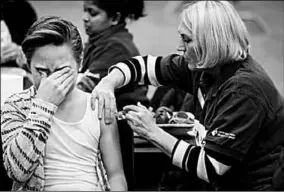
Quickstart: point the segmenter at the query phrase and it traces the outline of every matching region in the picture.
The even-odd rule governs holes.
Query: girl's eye
[[[40,74],[41,75],[46,74],[48,77],[50,73],[49,70],[45,69],[38,69],[38,71]]]

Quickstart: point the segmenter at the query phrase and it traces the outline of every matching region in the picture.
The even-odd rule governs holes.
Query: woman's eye
[[[192,41],[189,39],[182,38],[182,41],[185,43],[190,43]]]
[[[89,15],[93,17],[99,14],[98,12],[90,8],[84,8],[83,11],[88,13]]]
[[[181,35],[181,38],[183,42],[188,44],[188,43],[192,42],[192,39],[189,38],[183,35]]]

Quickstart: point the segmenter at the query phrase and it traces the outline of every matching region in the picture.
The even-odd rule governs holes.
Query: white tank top
[[[99,190],[100,191],[104,190],[100,184],[99,180],[101,172],[99,170],[98,159],[100,131],[100,124],[97,115],[97,110],[92,111],[90,104],[90,95],[88,95],[86,110],[84,117],[80,121],[72,123],[65,122],[53,116],[53,123],[51,126],[51,131],[45,149],[44,165],[45,179],[45,191],[95,191]]]

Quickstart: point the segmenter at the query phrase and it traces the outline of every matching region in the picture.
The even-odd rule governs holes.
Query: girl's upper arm
[[[120,145],[119,140],[119,134],[118,132],[116,120],[113,121],[113,123],[109,124],[105,124],[105,122],[100,120],[101,124],[101,131],[100,144],[100,148],[102,155],[102,159],[106,168],[107,174],[109,178],[109,179],[113,176],[119,174],[124,174],[122,161]]]

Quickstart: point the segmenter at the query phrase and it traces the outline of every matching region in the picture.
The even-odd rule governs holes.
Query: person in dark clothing
[[[196,138],[196,145],[177,139],[157,126],[151,112],[141,104],[125,106],[126,118],[132,129],[139,135],[145,138],[155,145],[171,158],[172,163],[189,174],[187,183],[189,188],[197,183],[190,178],[195,178],[207,184],[203,189],[214,190],[284,190],[284,100],[272,81],[263,68],[250,56],[248,33],[245,25],[232,4],[227,1],[196,1],[187,5],[181,14],[178,30],[181,36],[181,42],[179,48],[183,55],[172,54],[166,57],[146,56],[136,57],[124,62],[125,65],[115,65],[110,69],[110,73],[99,83],[93,91],[93,101],[97,98],[102,101],[101,104],[108,108],[115,88],[119,86],[124,86],[130,84],[151,84],[155,86],[164,85],[177,87],[194,95],[195,113],[196,120],[193,126],[197,133]],[[115,109],[111,109],[103,112],[108,116],[112,116]],[[145,66],[147,73],[142,73]]]
[[[1,21],[4,21],[10,33],[11,39],[14,44],[18,46],[21,46],[21,44],[27,32],[30,27],[37,19],[37,14],[35,10],[29,2],[24,0],[6,0],[2,2],[1,3]],[[1,61],[1,66],[18,67],[20,66],[15,62],[15,59],[9,59],[2,62]],[[15,12],[17,15],[19,16],[15,16]],[[3,57],[1,60],[2,61]]]
[[[133,41],[133,37],[126,27],[128,19],[134,21],[144,16],[144,2],[141,0],[136,1],[124,0],[119,0],[115,1],[111,0],[94,0],[92,1],[84,1],[84,13],[83,18],[85,30],[89,38],[85,46],[84,51],[83,63],[80,72],[82,76],[78,81],[78,87],[82,90],[90,93],[103,77],[107,75],[108,68],[117,63],[135,56],[139,55],[139,51]],[[126,121],[119,121],[118,124],[124,168],[129,190],[133,190],[134,182],[134,146],[133,133]],[[122,109],[125,105],[134,104],[138,101],[142,102],[144,105],[148,105],[149,101],[146,95],[148,90],[147,86],[129,86],[116,91],[117,109]]]
[[[28,30],[33,23],[37,20],[37,16],[36,12],[29,2],[24,0],[5,0],[1,2],[0,21],[1,19],[1,67],[11,67],[22,68],[28,71],[25,65],[26,63],[24,54],[22,53],[21,44]],[[12,180],[8,177],[5,169],[3,163],[2,147],[1,152],[0,174],[1,180],[0,191],[6,191],[11,190],[12,186]],[[32,85],[32,84],[28,77],[24,77],[24,89]]]

